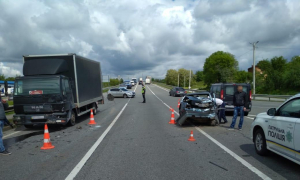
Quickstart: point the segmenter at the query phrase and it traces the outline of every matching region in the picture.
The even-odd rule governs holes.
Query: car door
[[[292,99],[280,107],[277,111],[275,116],[270,116],[270,118],[265,120],[268,124],[265,134],[266,134],[266,138],[267,142],[269,148],[293,159],[296,157],[295,148],[295,142],[294,135],[296,122],[299,120],[300,114],[300,99]]]
[[[236,87],[233,85],[224,85],[224,90],[223,88],[224,94],[223,100],[226,104],[226,107],[229,108],[233,108],[233,100],[234,92],[236,91]]]
[[[296,154],[296,159],[300,164],[300,119],[299,119],[296,121],[294,133],[294,137],[291,137],[294,139],[294,143]]]

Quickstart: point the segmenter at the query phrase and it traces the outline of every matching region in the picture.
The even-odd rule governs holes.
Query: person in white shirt
[[[221,99],[217,98],[214,99],[216,99],[216,103],[218,107],[219,108],[223,108],[218,111],[218,115],[219,123],[221,123],[222,119],[224,120],[224,124],[228,122],[225,115],[225,104]]]

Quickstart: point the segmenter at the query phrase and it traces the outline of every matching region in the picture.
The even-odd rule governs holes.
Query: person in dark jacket
[[[11,153],[6,150],[3,143],[2,136],[3,138],[3,133],[2,131],[3,127],[7,120],[5,113],[5,112],[2,99],[1,100],[1,95],[0,97],[0,154],[5,155],[10,155]]]
[[[142,93],[143,99],[143,103],[146,103],[145,92],[146,94],[146,89],[143,83],[142,85]]]
[[[246,110],[246,106],[248,103],[247,93],[243,91],[243,87],[242,86],[238,86],[238,91],[234,93],[233,100],[234,110],[234,114],[231,125],[229,129],[230,130],[234,130],[234,129],[236,122],[237,117],[240,112],[240,119],[238,127],[240,131],[242,128],[244,116],[244,111]]]

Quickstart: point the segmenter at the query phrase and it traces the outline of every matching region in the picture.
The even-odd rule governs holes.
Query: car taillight
[[[251,101],[252,98],[252,93],[250,89],[250,94],[249,95]]]
[[[224,92],[225,91],[221,90],[221,97],[222,101],[224,97]]]
[[[187,93],[187,91],[184,92]]]

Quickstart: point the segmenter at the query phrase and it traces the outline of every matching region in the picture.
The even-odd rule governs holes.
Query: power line
[[[252,52],[252,49],[236,57],[237,58],[238,58],[250,52],[251,50]]]

